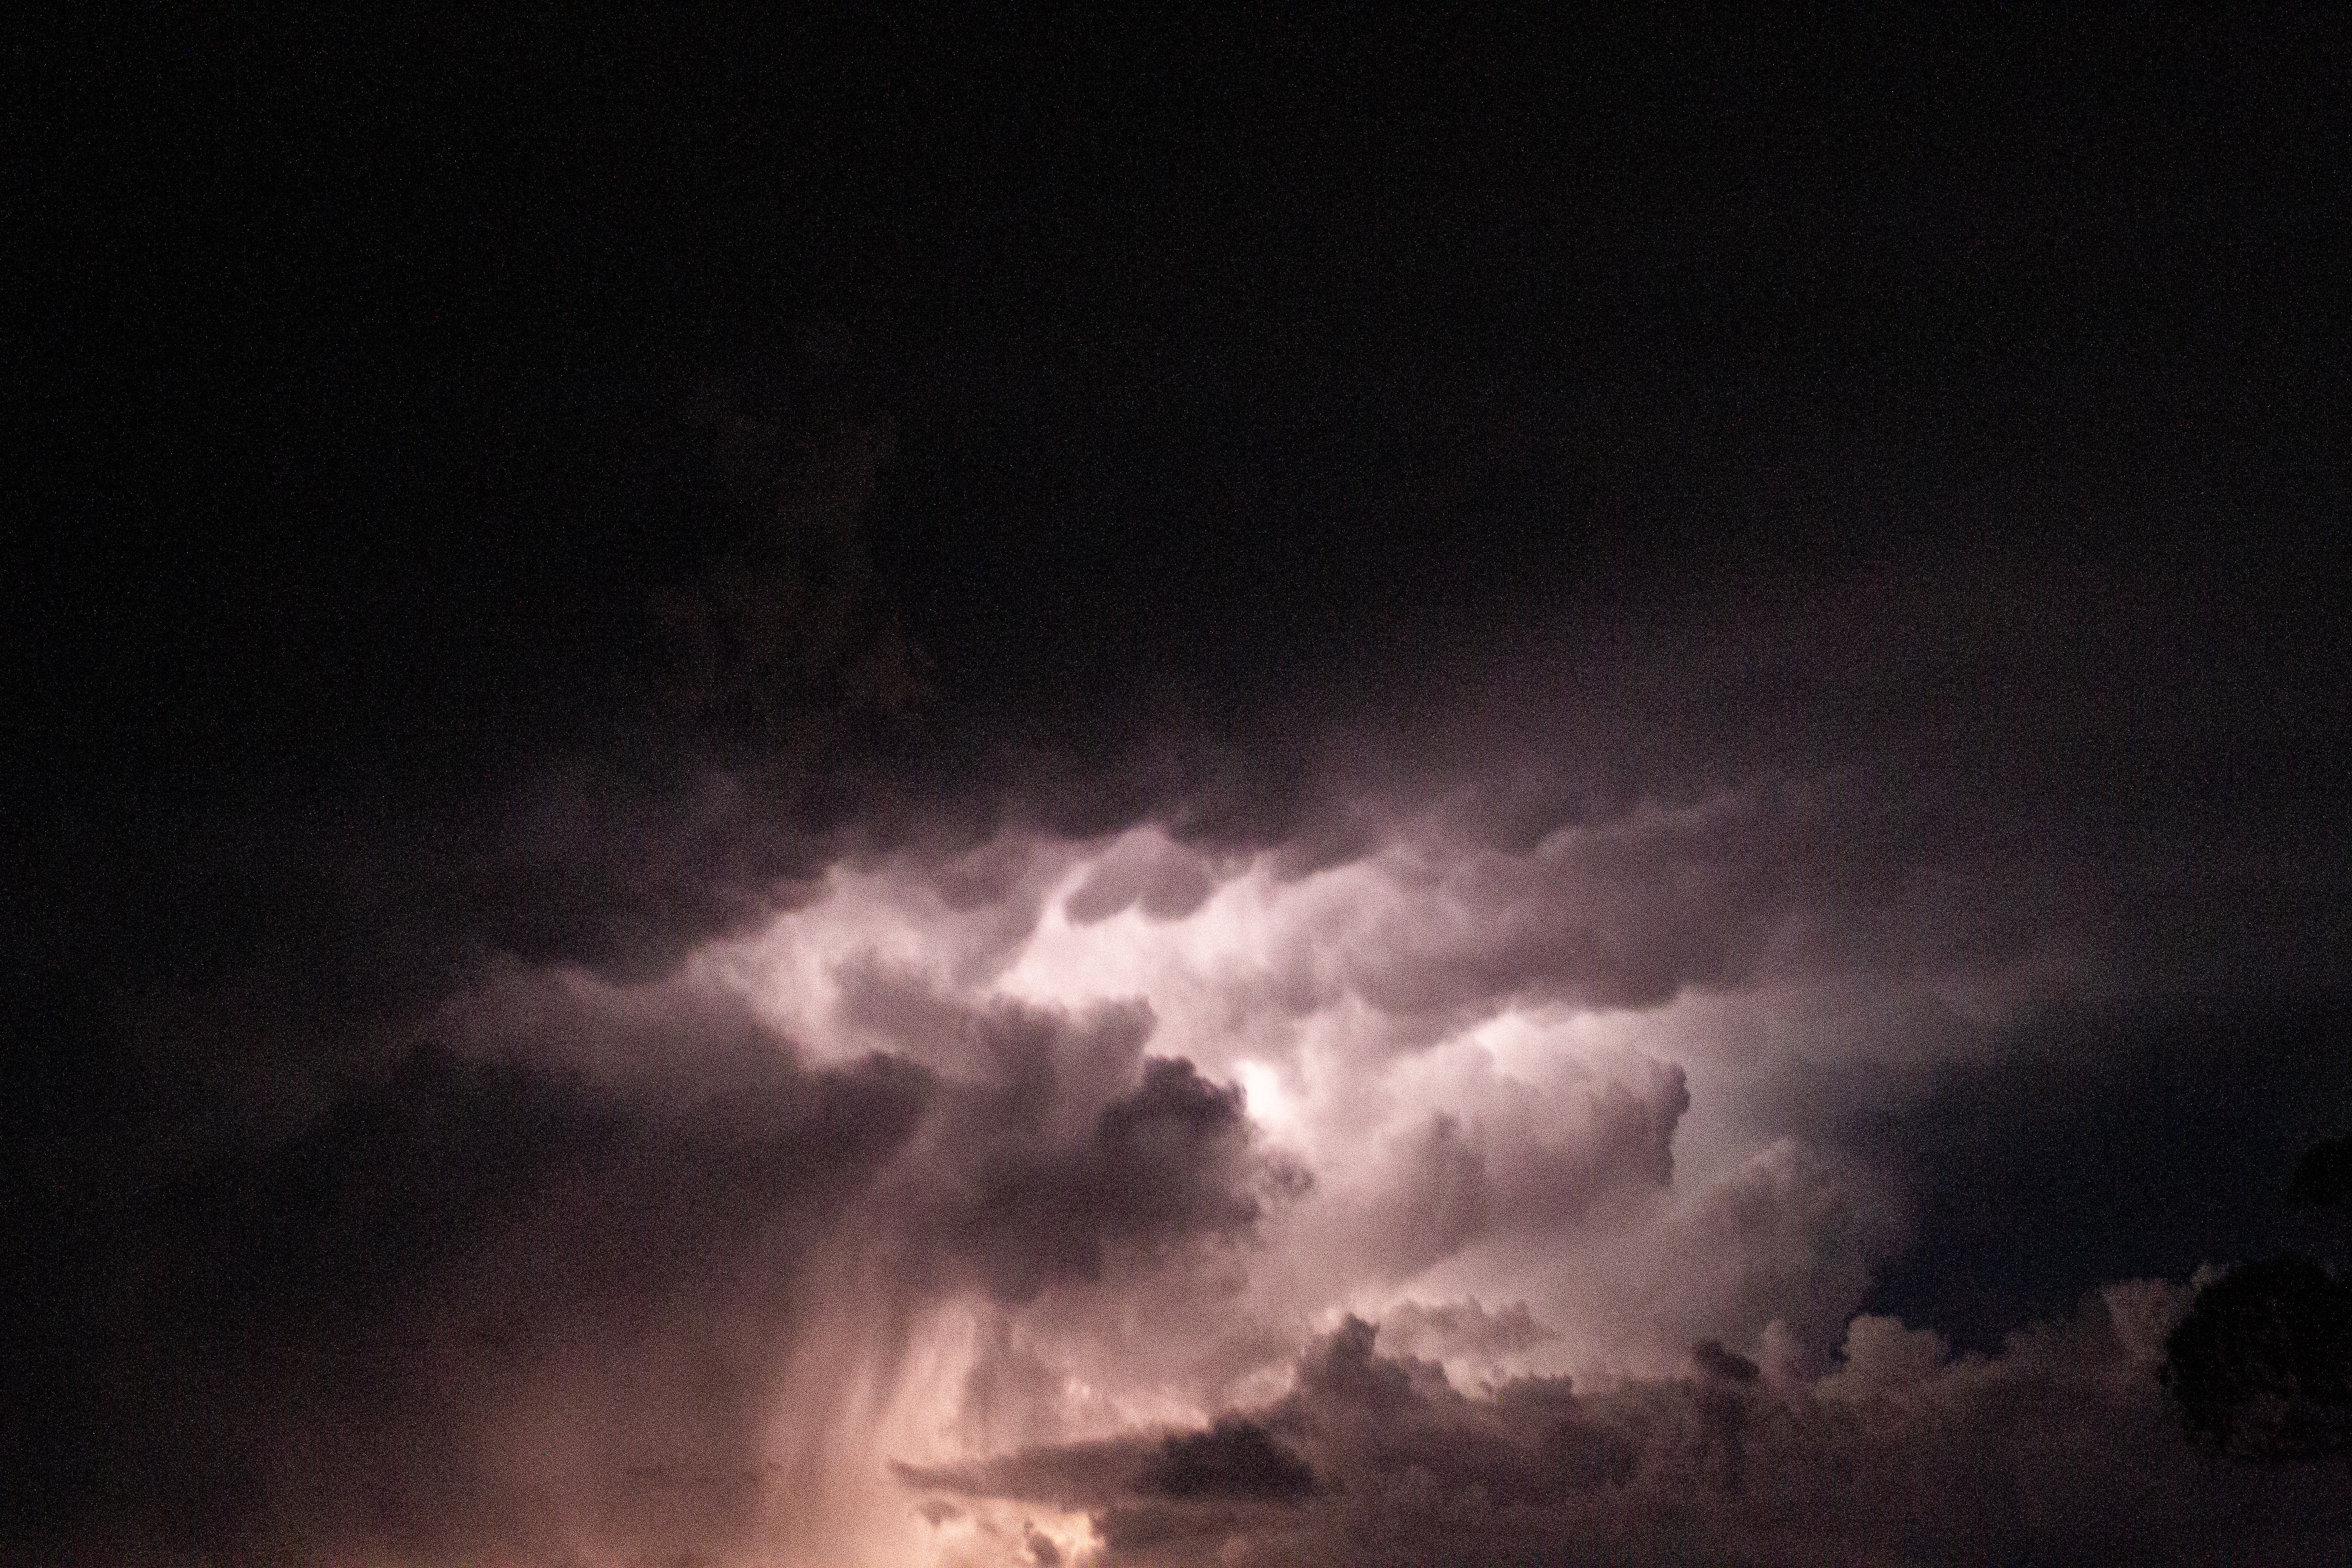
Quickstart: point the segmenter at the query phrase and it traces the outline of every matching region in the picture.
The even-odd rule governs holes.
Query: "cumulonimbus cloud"
[[[151,919],[178,933],[135,967],[120,938],[17,1018],[9,1153],[25,1232],[12,1279],[46,1329],[8,1353],[19,1408],[65,1413],[8,1432],[28,1481],[8,1535],[113,1563],[201,1550],[597,1563],[662,1552],[882,1561],[1193,1560],[1218,1549],[1304,1560],[1461,1538],[1560,1561],[1620,1548],[1694,1556],[1925,1553],[1895,1501],[1905,1487],[2012,1486],[2011,1501],[1953,1540],[2141,1551],[2140,1540],[2035,1532],[2039,1493],[1989,1476],[2091,1408],[2193,1490],[2139,1364],[2077,1324],[1979,1363],[1894,1331],[1872,1297],[1940,1210],[1927,1156],[1966,1128],[2042,1125],[1996,1063],[2046,1014],[2195,991],[2244,943],[2285,931],[2284,975],[2326,966],[2335,928],[2294,918],[2341,866],[2275,856],[2276,821],[2183,829],[2161,802],[2117,804],[2139,852],[2118,853],[2032,789],[1976,778],[1948,712],[1873,717],[1786,698],[1782,674],[1875,687],[1822,647],[1863,617],[1837,603],[1739,667],[1722,646],[1591,658],[1574,676],[1514,668],[1396,735],[1334,708],[1323,730],[1213,742],[1163,733],[1105,762],[997,753],[962,779],[877,785],[781,761],[702,758],[674,777],[560,768],[471,818],[293,827]],[[2058,666],[2050,715],[1991,713],[2037,778],[2063,780],[2067,713],[2117,745],[2076,660]],[[201,890],[272,942],[200,963]],[[2111,1474],[2095,1452],[2047,1472],[2087,1496]],[[1347,1310],[1381,1323],[1388,1356],[1328,1324]],[[1969,1180],[1997,1187],[2003,1144],[1988,1133]],[[2120,1026],[2082,1035],[2084,1061],[2119,1053]],[[315,888],[270,856],[337,868]],[[1678,732],[1644,740],[1669,700]]]

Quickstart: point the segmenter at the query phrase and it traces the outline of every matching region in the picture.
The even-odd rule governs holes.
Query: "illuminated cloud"
[[[1864,1309],[1937,1210],[1914,1135],[1867,1136],[1853,1116],[1934,1107],[2021,1050],[2014,1023],[2051,994],[2099,994],[2105,904],[1999,879],[1858,774],[1764,775],[1683,800],[1645,796],[1528,832],[1525,772],[1502,833],[1483,775],[1460,771],[1360,795],[1349,849],[1302,855],[1328,803],[1270,840],[1186,840],[1169,811],[1076,838],[1017,816],[977,833],[943,816],[877,840],[777,819],[778,848],[754,859],[734,847],[774,805],[722,780],[623,805],[581,775],[550,781],[487,845],[546,843],[544,866],[614,864],[734,893],[611,904],[629,938],[461,943],[429,1008],[334,1015],[237,980],[211,1002],[86,1018],[103,1050],[181,1052],[240,1024],[342,1040],[325,1056],[277,1055],[276,1109],[248,1121],[256,1081],[234,1072],[169,1112],[212,1133],[159,1143],[68,1233],[40,1238],[69,1331],[110,1347],[103,1363],[68,1363],[87,1468],[40,1528],[95,1558],[173,1546],[601,1563],[661,1550],[952,1563],[1205,1561],[1222,1552],[1407,1560],[1453,1538],[1556,1562],[1622,1549],[1693,1558],[1912,1552],[1946,1529],[1981,1550],[2134,1551],[2034,1500],[2092,1493],[2141,1463],[2181,1467],[2147,1361],[2149,1332],[2047,1327],[1983,1363]],[[1906,1512],[1905,1487],[1956,1496],[2085,1421],[2077,1395],[2102,1412],[2101,1442],[1974,1521]],[[1992,1079],[1969,1127],[2043,1116],[2044,1086]],[[2121,1047],[2095,1037],[2075,1059],[2102,1084]],[[607,908],[557,869],[551,907]],[[492,908],[482,932],[553,931]]]
[[[2339,1548],[2352,1514],[2337,1479],[2311,1470],[2288,1481],[2220,1471],[2183,1446],[2141,1357],[2147,1313],[2177,1314],[2184,1293],[2146,1283],[2089,1300],[2075,1319],[2021,1335],[1992,1358],[1952,1358],[1937,1335],[1878,1317],[1855,1318],[1834,1368],[1814,1381],[1767,1377],[1754,1363],[1707,1341],[1676,1376],[1617,1381],[1588,1392],[1565,1378],[1515,1377],[1464,1394],[1433,1363],[1376,1353],[1373,1325],[1351,1318],[1306,1351],[1289,1394],[1208,1428],[1015,1455],[971,1467],[900,1472],[909,1488],[938,1497],[1027,1498],[1091,1512],[1108,1562],[1141,1563],[1504,1562],[1537,1563],[1640,1561],[1791,1564],[1835,1561],[2011,1561],[2042,1557],[2156,1563],[2251,1548],[2265,1561],[2320,1563]]]
[[[12,497],[7,846],[0,857],[0,1568],[327,1562],[360,1568],[1098,1568],[1174,1563],[2342,1562],[2343,1478],[2197,1447],[2156,1370],[2211,1270],[2290,1250],[2343,1264],[2327,1162],[2352,1096],[2352,659],[2341,615],[2339,263],[2315,237],[2341,182],[2292,150],[2342,91],[2300,34],[2134,20],[2044,47],[1796,26],[1631,50],[1434,27],[1160,29],[1066,20],[972,37],[508,23],[450,36],[328,20],[272,38],[110,26],[81,62],[33,43],[31,247],[27,426],[71,473]]]

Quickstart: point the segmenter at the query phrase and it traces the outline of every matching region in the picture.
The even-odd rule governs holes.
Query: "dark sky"
[[[1981,1560],[2340,1549],[2339,1519],[2183,1447],[2145,1360],[2199,1266],[2317,1244],[2284,1195],[2294,1156],[2352,1120],[2346,577],[2345,58],[2314,10],[2258,16],[1506,28],[1402,20],[815,25],[47,19],[9,46],[5,86],[5,615],[9,1414],[0,1558],[171,1562],[271,1549],[373,1561],[1185,1562],[1479,1547],[1746,1562],[1921,1550],[1903,1489],[1995,1471],[2023,1490],[1969,1526]],[[2101,1487],[2159,1472],[2212,1504],[2195,1528],[2102,1533]],[[1866,1427],[1915,1468],[1807,1468]],[[2130,1436],[2050,1461],[2074,1408]],[[1414,1442],[1486,1458],[1395,1479]]]
[[[142,28],[31,43],[18,53],[16,294],[28,304],[19,412],[51,458],[29,476],[53,515],[21,578],[93,647],[91,680],[183,710],[208,746],[309,741],[349,692],[388,731],[466,685],[576,683],[657,579],[704,547],[677,426],[698,385],[732,377],[896,424],[898,443],[867,528],[900,613],[964,685],[1050,693],[1074,664],[1276,701],[1284,676],[1542,625],[1566,609],[1685,606],[1937,545],[2037,564],[2085,551],[2158,573],[2252,566],[2325,540],[2346,467],[2329,304],[2338,258],[2328,51],[2295,26],[2132,22],[2046,34],[1771,28],[1571,37],[1380,25],[1353,32],[1060,25],[957,37],[912,25],[836,38],[587,26]]]

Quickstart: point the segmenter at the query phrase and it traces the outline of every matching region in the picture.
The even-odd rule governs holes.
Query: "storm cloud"
[[[450,1001],[423,1037],[339,1091],[296,1131],[142,1169],[136,1155],[85,1174],[15,1142],[16,1214],[36,1183],[63,1201],[26,1236],[12,1288],[44,1331],[12,1351],[12,1377],[43,1421],[12,1421],[11,1458],[44,1510],[16,1527],[69,1559],[131,1560],[175,1552],[614,1552],[741,1541],[776,1496],[824,1471],[825,1445],[811,1440],[780,1457],[768,1431],[780,1398],[841,1441],[929,1307],[964,1289],[1019,1301],[1055,1279],[1097,1278],[1108,1258],[1238,1242],[1299,1178],[1258,1155],[1236,1091],[1205,1081],[1188,1061],[1143,1057],[1148,1014],[1074,1018],[1034,1009],[971,1022],[991,1034],[988,1057],[966,1078],[880,1053],[819,1065],[739,1009],[662,985],[617,986],[580,971],[499,968]],[[25,1051],[53,1061],[58,1039],[33,1036]],[[27,1127],[58,1110],[21,1107]]]
[[[1517,1377],[1459,1392],[1435,1363],[1375,1353],[1373,1325],[1350,1318],[1306,1352],[1288,1395],[1206,1430],[1132,1442],[1118,1460],[1098,1449],[1038,1451],[973,1469],[905,1473],[909,1485],[947,1495],[1006,1496],[1087,1510],[1107,1562],[1166,1563],[1252,1562],[1675,1562],[1787,1563],[1852,1561],[2189,1563],[2250,1547],[2268,1562],[2327,1562],[2352,1524],[2339,1477],[2315,1468],[2290,1475],[2233,1472],[2179,1443],[2147,1358],[2186,1293],[2147,1281],[2093,1296],[2074,1317],[2015,1337],[1994,1356],[1954,1358],[1938,1336],[1885,1318],[1856,1317],[1834,1366],[1811,1380],[1773,1376],[1707,1341],[1679,1376],[1622,1380],[1586,1393],[1564,1377]]]
[[[31,69],[20,405],[54,468],[12,476],[0,871],[0,1563],[1109,1568],[1121,1563],[2339,1562],[2351,1533],[2332,1413],[2211,1410],[2280,1280],[2319,1319],[2343,1291],[2342,1138],[2352,1093],[2352,660],[2345,628],[2335,202],[2327,53],[2285,21],[2096,23],[2051,37],[1675,23],[1659,35],[1058,20],[970,32],[523,23],[134,26],[19,51]]]

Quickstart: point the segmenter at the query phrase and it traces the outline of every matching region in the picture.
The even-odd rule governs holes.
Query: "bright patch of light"
[[[1251,1117],[1278,1141],[1287,1143],[1297,1140],[1303,1131],[1298,1110],[1284,1088],[1279,1071],[1274,1066],[1254,1059],[1244,1059],[1235,1064],[1235,1075],[1244,1092],[1246,1108]]]
[[[1563,1061],[1591,1062],[1639,1048],[1645,1037],[1655,1034],[1648,1022],[1650,1015],[1553,1006],[1530,1008],[1508,1007],[1464,1032],[1461,1040],[1486,1053],[1496,1072],[1517,1079],[1541,1078]]]

